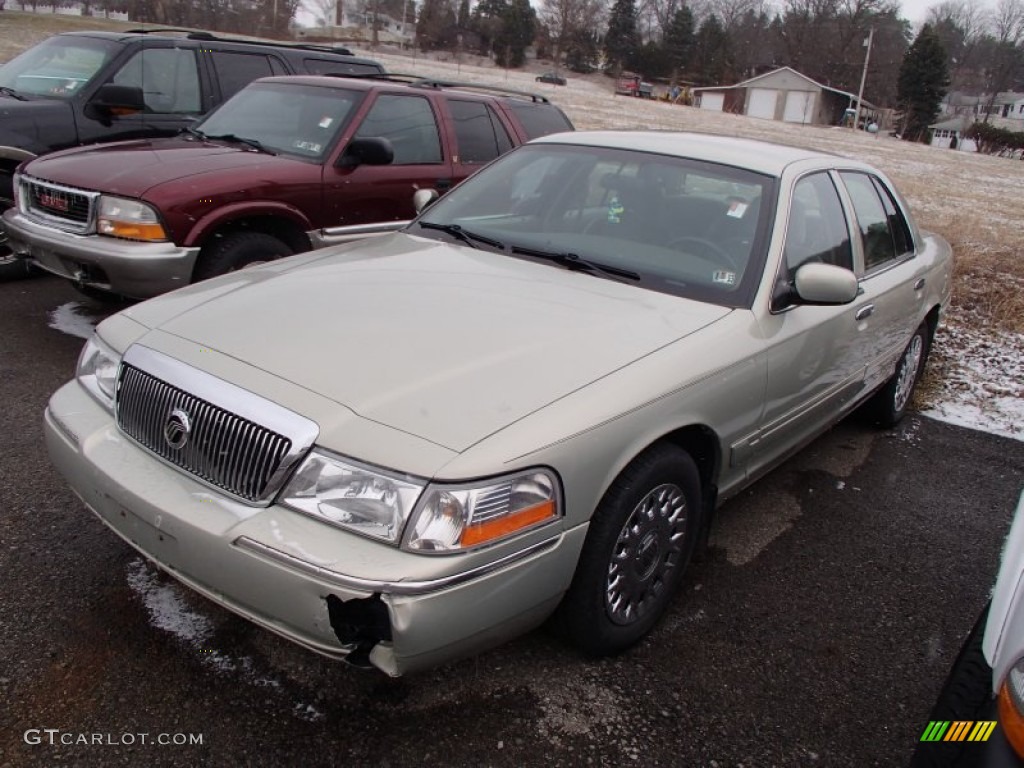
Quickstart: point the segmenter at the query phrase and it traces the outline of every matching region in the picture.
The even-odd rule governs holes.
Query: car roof
[[[666,131],[609,131],[605,130],[554,134],[535,139],[531,143],[554,143],[637,150],[735,166],[778,177],[791,163],[816,160],[833,166],[838,156],[823,152],[750,139],[701,133]]]
[[[366,75],[343,73],[324,75],[284,75],[261,78],[253,82],[264,83],[288,83],[351,90],[362,90],[381,89],[422,93],[426,91],[458,92],[460,98],[487,100],[519,98],[526,102],[549,104],[549,100],[542,95],[523,91],[518,91],[485,84],[461,83],[446,83],[425,78],[421,81],[411,80],[407,82],[388,78],[406,76],[387,74],[376,75],[370,74]]]

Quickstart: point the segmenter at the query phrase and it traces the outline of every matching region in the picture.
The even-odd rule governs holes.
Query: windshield
[[[105,40],[75,36],[58,36],[47,40],[29,49],[0,67],[0,87],[11,89],[19,94],[69,98],[82,89],[92,80],[119,48],[118,44]]]
[[[269,151],[322,161],[363,93],[336,88],[266,82],[251,84],[237,93],[198,125],[197,129],[210,138],[231,137],[237,140],[253,140]]]
[[[494,249],[513,257],[539,259],[568,268],[581,268],[585,261],[596,267],[591,273],[635,275],[637,284],[651,289],[731,307],[749,306],[763,270],[770,217],[774,209],[775,179],[749,171],[701,161],[629,150],[533,143],[508,154],[440,198],[412,227],[415,234],[484,244],[499,243]]]

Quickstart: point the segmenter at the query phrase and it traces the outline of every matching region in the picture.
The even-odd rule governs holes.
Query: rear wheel
[[[696,465],[686,452],[668,444],[656,445],[636,458],[613,482],[595,512],[572,583],[555,620],[572,643],[591,655],[607,655],[623,651],[646,635],[660,619],[677,590],[695,548],[702,521],[700,481]]]
[[[881,427],[888,428],[893,427],[901,421],[910,403],[929,351],[930,341],[930,333],[926,324],[922,324],[915,332],[899,361],[892,377],[867,403],[867,411],[870,418]]]
[[[278,259],[293,254],[292,248],[277,238],[261,232],[244,231],[229,234],[215,240],[204,249],[194,271],[193,277],[194,281],[203,280],[257,264]]]

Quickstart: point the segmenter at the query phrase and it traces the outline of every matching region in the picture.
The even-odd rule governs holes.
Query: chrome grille
[[[292,443],[287,437],[178,388],[126,363],[121,366],[117,395],[117,424],[125,433],[166,461],[215,486],[248,501],[259,501],[276,488],[271,487],[292,447]],[[185,416],[187,442],[174,448],[168,434],[172,414]]]
[[[21,177],[21,197],[25,212],[45,220],[54,225],[71,232],[82,233],[90,231],[93,224],[93,213],[95,202],[100,193],[71,188],[27,177]]]

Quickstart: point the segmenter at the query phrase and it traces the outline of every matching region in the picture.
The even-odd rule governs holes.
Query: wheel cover
[[[916,334],[911,341],[900,362],[896,383],[893,406],[896,412],[900,412],[906,407],[915,384],[923,352],[923,341],[920,334]]]
[[[666,590],[673,575],[680,566],[684,551],[688,516],[686,499],[681,488],[673,484],[663,484],[650,491],[633,509],[622,528],[614,547],[609,565],[606,584],[605,605],[607,613],[612,622],[619,625],[629,625],[641,620],[656,606],[659,596]]]

